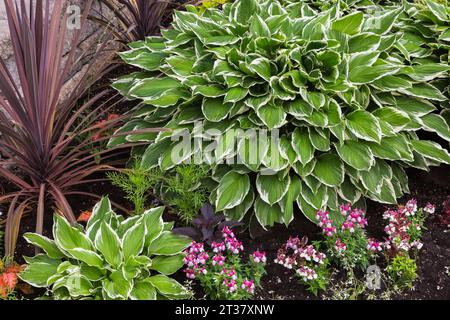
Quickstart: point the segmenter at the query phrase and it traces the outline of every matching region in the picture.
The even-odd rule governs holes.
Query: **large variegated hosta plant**
[[[404,34],[392,32],[403,9],[395,8],[370,14],[357,11],[342,13],[338,4],[325,11],[317,11],[302,1],[272,1],[240,0],[223,6],[223,10],[208,10],[200,16],[192,7],[186,12],[176,12],[172,29],[162,31],[162,37],[150,37],[146,41],[131,44],[131,50],[121,54],[123,60],[144,70],[119,79],[113,86],[125,96],[143,101],[133,112],[135,116],[121,131],[163,126],[175,130],[188,130],[193,138],[218,138],[211,142],[196,143],[191,150],[181,150],[166,131],[157,136],[133,135],[111,141],[111,145],[132,141],[155,141],[143,153],[142,167],[157,166],[167,171],[192,155],[197,156],[213,146],[214,152],[203,159],[211,165],[213,178],[216,182],[211,197],[218,211],[223,211],[233,220],[242,220],[245,214],[254,215],[262,226],[272,226],[275,222],[288,224],[293,220],[294,202],[312,220],[317,210],[328,206],[334,211],[341,202],[362,203],[365,197],[384,203],[392,203],[409,189],[404,167],[414,167],[426,170],[431,166],[450,162],[450,154],[435,142],[419,140],[416,132],[422,129],[434,131],[445,139],[450,139],[449,128],[435,106],[447,99],[430,81],[439,78],[448,78],[449,65],[425,59],[411,62],[407,53],[395,46]],[[256,139],[250,134],[232,130],[279,129],[280,139],[258,134]],[[206,133],[193,123],[202,120],[204,129],[215,129],[215,133]],[[258,148],[250,148],[255,139]]]
[[[168,276],[174,273],[183,266],[183,250],[190,245],[190,238],[171,233],[172,225],[162,221],[163,207],[148,210],[144,214],[126,219],[112,211],[109,200],[105,197],[95,208],[85,230],[81,225],[71,226],[65,218],[55,214],[53,232],[54,240],[32,233],[25,234],[26,241],[42,249],[46,253],[25,259],[28,265],[20,275],[21,279],[34,287],[47,288],[51,297],[57,299],[154,300],[161,297],[171,299],[185,299],[191,295],[181,284]]]

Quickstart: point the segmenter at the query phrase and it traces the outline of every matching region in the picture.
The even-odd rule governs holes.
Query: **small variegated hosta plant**
[[[85,230],[81,225],[72,226],[61,216],[55,214],[53,232],[54,240],[32,233],[24,234],[25,239],[45,252],[25,259],[28,265],[20,275],[21,279],[34,287],[47,288],[50,298],[59,299],[134,300],[181,299],[190,298],[190,292],[170,276],[183,266],[184,251],[191,243],[190,238],[171,233],[172,224],[164,223],[162,217],[163,207],[151,209],[138,216],[125,219],[112,211],[109,200],[105,198],[96,205]]]
[[[224,4],[223,10],[211,9],[200,15],[193,6],[186,12],[175,12],[173,28],[162,31],[162,37],[149,37],[145,41],[130,44],[131,50],[120,54],[124,61],[143,70],[120,79],[112,85],[125,96],[142,102],[134,111],[134,118],[118,131],[126,132],[146,128],[165,126],[188,141],[194,140],[192,148],[181,148],[173,133],[164,132],[157,135],[133,134],[110,141],[110,146],[131,141],[148,141],[150,145],[143,153],[142,166],[147,169],[158,165],[164,170],[169,170],[187,159],[200,160],[211,165],[213,179],[211,201],[219,212],[223,212],[231,219],[241,221],[247,212],[264,227],[292,222],[295,202],[308,218],[313,220],[317,211],[326,207],[336,211],[339,203],[348,202],[362,206],[365,197],[384,203],[393,203],[408,190],[408,180],[404,168],[414,167],[426,170],[431,166],[450,162],[449,151],[431,141],[420,140],[416,132],[423,129],[435,132],[450,141],[450,131],[446,122],[436,111],[446,98],[439,89],[429,82],[435,79],[448,79],[449,65],[425,59],[413,60],[395,44],[405,35],[393,31],[404,8],[400,7],[373,12],[341,11],[339,2],[325,10],[316,10],[304,1],[270,1],[238,0],[231,4]]]

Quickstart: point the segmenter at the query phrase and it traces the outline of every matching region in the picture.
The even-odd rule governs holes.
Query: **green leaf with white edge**
[[[149,245],[148,250],[149,255],[167,256],[176,255],[186,249],[191,243],[191,238],[184,236],[175,234],[171,232],[161,232],[161,235],[157,238]]]
[[[164,275],[170,275],[176,273],[179,269],[183,267],[184,262],[183,261],[184,256],[181,254],[177,254],[179,255],[169,256],[158,256],[153,259],[150,268],[152,270],[154,270]]]
[[[155,288],[150,282],[144,281],[136,281],[130,293],[130,298],[133,300],[150,301],[157,300],[157,292]]]
[[[403,96],[399,96],[401,97],[396,97],[395,105],[398,109],[407,113],[410,115],[421,117],[434,111],[436,108],[432,103],[426,100],[413,98],[414,97]]]
[[[412,140],[411,142],[413,149],[423,156],[430,159],[443,163],[450,164],[450,156],[449,152],[438,144],[434,142],[430,141]]]
[[[286,116],[287,116],[282,107],[271,104],[268,104],[257,109],[257,114],[258,116],[265,125],[270,129],[278,128],[282,126],[285,122],[286,120]]]
[[[400,129],[409,123],[411,120],[407,113],[397,109],[398,108],[390,107],[384,107],[386,108],[382,108],[376,109],[373,113],[373,115],[379,119],[384,121],[386,122],[394,128],[396,129]]]
[[[379,46],[381,37],[375,34],[371,33],[363,33],[358,35],[357,35],[350,38],[348,42],[348,53],[352,53],[350,54],[361,52],[367,53],[370,52],[374,52]]]
[[[163,212],[164,214],[165,207],[159,207],[153,208],[148,210],[143,213],[143,220],[146,226],[145,247],[148,247],[154,240],[160,236],[163,231],[164,227],[164,222],[162,216]]]
[[[271,75],[271,67],[270,62],[271,61],[266,58],[262,57],[254,60],[249,64],[247,66],[250,70],[258,75],[262,78],[267,81],[270,81]]]
[[[291,180],[288,191],[282,200],[280,205],[282,209],[283,213],[283,221],[287,227],[293,221],[294,217],[294,203],[300,194],[301,192],[301,183],[300,178],[296,175],[291,175],[290,180]]]
[[[362,31],[366,31],[375,33],[381,35],[388,33],[392,28],[397,19],[400,14],[404,9],[403,7],[399,7],[392,10],[386,11],[382,11],[382,14],[372,15],[365,19]]]
[[[279,147],[281,156],[285,159],[288,160],[291,165],[292,165],[298,161],[298,156],[294,149],[293,148],[290,140],[284,135],[283,135],[280,140]]]
[[[326,152],[330,150],[330,136],[328,131],[321,130],[320,128],[309,128],[309,135],[311,142],[311,143],[315,149],[321,151]]]
[[[121,263],[123,259],[123,254],[121,248],[121,242],[116,232],[112,228],[109,224],[103,222],[96,236],[95,241],[95,247],[100,251],[107,262],[113,267],[118,268]]]
[[[91,291],[93,287],[92,283],[82,275],[75,273],[69,274],[63,277],[62,277],[55,281],[52,287],[52,291],[55,292],[59,289],[63,288],[67,289],[68,292],[71,298],[75,298],[74,299],[82,297],[87,297],[91,296]]]
[[[268,204],[259,197],[257,197],[254,204],[255,215],[258,221],[262,227],[266,230],[267,227],[273,227],[276,222],[283,222],[283,213],[279,205],[275,204],[272,206]]]
[[[317,222],[315,218],[317,213],[317,210],[308,203],[302,196],[303,195],[299,195],[299,196],[297,199],[297,203],[300,209],[303,213],[307,219],[314,223],[318,223]]]
[[[45,255],[41,254],[31,258],[25,258],[27,265],[24,271],[23,271],[18,275],[21,280],[33,286],[33,287],[42,288],[47,286],[47,282],[52,276],[56,274],[59,265],[61,261],[56,259],[52,259]]]
[[[424,125],[425,130],[437,133],[440,137],[448,141],[450,141],[450,128],[448,124],[442,116],[435,114],[428,114],[421,118],[422,121]]]
[[[191,75],[194,64],[194,61],[188,58],[180,56],[172,56],[164,60],[166,61],[164,62],[168,63],[174,73],[180,76],[186,77],[187,76]]]
[[[247,212],[249,211],[253,204],[255,199],[255,192],[251,188],[241,204],[231,209],[225,210],[224,213],[228,220],[241,222]]]
[[[70,249],[74,249],[78,248],[93,251],[93,246],[91,240],[82,232],[78,229],[71,226],[66,219],[56,213],[54,216],[54,229],[53,233],[55,238],[55,242],[58,247],[61,251],[66,251]]]
[[[326,206],[328,199],[327,187],[325,185],[321,184],[320,185],[314,193],[305,183],[302,183],[302,192],[300,195],[307,203],[315,209],[318,210],[322,209]]]
[[[137,98],[148,99],[157,99],[164,95],[167,91],[179,88],[183,85],[178,81],[174,79],[167,77],[162,78],[150,78],[142,80],[138,82],[130,89],[131,95]]]
[[[376,161],[376,163],[370,170],[366,171],[361,171],[358,173],[360,178],[360,180],[364,187],[371,192],[375,194],[379,194],[381,192],[381,188],[383,184],[383,182],[384,176],[382,170],[381,172],[382,166],[378,165],[379,161]]]
[[[43,249],[48,256],[53,259],[60,259],[64,257],[64,255],[53,240],[50,239],[41,235],[33,233],[25,233],[23,236],[27,242],[40,248]]]
[[[128,64],[150,71],[157,71],[164,62],[165,54],[153,52],[149,52],[146,50],[138,49],[140,50],[135,50],[124,52],[118,53],[121,58]]]
[[[146,226],[143,219],[139,219],[134,226],[127,230],[122,239],[122,249],[125,262],[129,257],[134,256],[139,256],[144,248],[146,232]]]
[[[202,105],[202,111],[205,117],[208,121],[215,122],[219,122],[227,117],[232,107],[231,103],[224,103],[224,100],[221,98],[204,98]]]
[[[103,288],[111,299],[117,299],[126,300],[128,299],[133,287],[132,282],[126,279],[121,271],[113,271],[108,279],[103,280]]]
[[[413,79],[417,81],[424,82],[430,81],[436,78],[441,77],[446,77],[449,70],[450,72],[450,67],[448,64],[432,63],[423,64],[411,66],[412,72],[408,72],[407,75]]]
[[[314,148],[310,140],[308,131],[304,129],[296,128],[293,133],[292,138],[292,146],[294,150],[295,150],[299,157],[299,161],[304,165],[308,163],[313,159],[314,155]]]
[[[252,21],[250,25],[250,31],[253,36],[258,37],[264,37],[268,38],[271,36],[271,32],[264,20],[258,15],[254,15],[256,16],[253,16]]]
[[[226,94],[223,101],[225,103],[235,103],[244,99],[248,94],[248,89],[247,89],[240,87],[236,87],[229,89],[229,90]]]
[[[349,130],[357,137],[364,140],[369,141],[380,142],[382,136],[380,124],[378,119],[372,114],[366,111],[361,110],[357,110],[349,114],[346,118],[346,125]]]
[[[259,193],[260,198],[271,206],[280,201],[285,195],[289,191],[290,179],[289,174],[284,177],[280,177],[277,175],[266,175],[258,174],[256,181],[256,186]]]
[[[375,162],[373,155],[369,147],[357,141],[347,140],[344,144],[335,143],[334,146],[340,157],[343,161],[352,167],[358,170],[369,170]]]
[[[221,86],[217,85],[201,85],[194,87],[193,92],[194,95],[199,95],[210,98],[216,98],[224,96],[226,94],[226,90]]]
[[[345,174],[344,165],[338,156],[330,153],[326,154],[323,154],[317,158],[317,161],[314,168],[313,174],[319,181],[328,186],[332,187],[336,187],[342,184]]]
[[[149,282],[149,283],[153,285],[160,294],[170,299],[188,299],[191,295],[183,286],[176,281],[164,275],[155,275],[157,276],[152,276],[145,280]]]
[[[353,35],[358,33],[360,32],[363,21],[363,13],[359,11],[355,11],[357,12],[352,13],[334,21],[333,21],[331,26],[332,30],[334,30],[345,33],[349,35]]]
[[[93,251],[80,248],[75,248],[71,249],[67,249],[66,251],[74,258],[85,263],[89,266],[93,267],[102,268],[104,267],[104,263],[102,258],[100,255]]]
[[[403,89],[407,89],[412,87],[412,83],[409,81],[397,76],[393,76],[389,75],[390,76],[385,76],[379,79],[372,82],[371,85],[372,86],[381,91],[391,91]]]
[[[397,66],[386,64],[371,66],[359,66],[354,68],[350,70],[349,75],[349,81],[357,85],[366,84],[370,83],[387,76],[397,73],[399,69]]]
[[[217,189],[216,210],[220,211],[233,208],[240,204],[248,193],[250,188],[250,180],[247,174],[240,174],[234,171],[230,171],[222,178]]]
[[[401,160],[406,161],[413,161],[413,154],[411,148],[407,139],[404,135],[398,135],[391,137],[384,137],[381,143],[379,144],[372,142],[367,144],[370,148],[375,157],[388,160],[395,161]]]
[[[238,160],[242,162],[248,168],[253,171],[257,171],[261,164],[263,159],[267,152],[268,148],[267,139],[264,137],[262,137],[255,132],[253,135],[250,134],[240,139],[238,146]]]
[[[399,90],[401,92],[407,95],[409,95],[415,97],[439,101],[443,101],[447,100],[446,98],[437,88],[430,84],[426,83],[418,83],[420,84],[415,84],[412,88]]]

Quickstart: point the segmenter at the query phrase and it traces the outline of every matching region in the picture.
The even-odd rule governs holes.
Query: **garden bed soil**
[[[392,296],[396,299],[450,299],[450,240],[448,227],[440,224],[436,216],[441,212],[443,202],[450,193],[450,178],[448,166],[434,168],[428,173],[415,170],[409,170],[411,194],[401,199],[398,203],[404,203],[409,199],[415,197],[420,207],[429,202],[437,206],[436,213],[427,220],[423,238],[424,245],[419,254],[418,265],[418,273],[419,277],[415,284],[414,290]],[[307,291],[305,286],[301,285],[294,276],[294,272],[274,263],[277,251],[286,241],[291,236],[306,236],[311,240],[320,240],[320,229],[299,213],[288,229],[280,224],[266,232],[253,232],[254,239],[247,232],[237,235],[243,242],[247,255],[257,249],[265,251],[268,257],[267,274],[262,281],[262,290],[258,290],[255,299],[273,299],[294,300],[319,299],[324,297],[317,297]],[[389,206],[368,201],[367,205],[368,231],[370,237],[381,239],[385,236],[384,229],[385,222],[382,218],[382,214]],[[121,205],[131,209],[130,203],[123,203],[123,193],[108,182],[101,182],[87,186],[87,191],[99,191]],[[86,210],[91,210],[97,200],[84,197],[70,197],[69,201],[77,215]],[[18,262],[23,263],[22,256],[33,256],[34,248],[19,237],[16,253]],[[30,216],[26,216],[23,221],[21,232],[34,232],[34,219]],[[46,215],[46,235],[51,229],[52,219],[51,215]],[[165,221],[177,221],[176,217],[173,213],[165,212]],[[174,276],[180,281],[185,281],[182,272]],[[339,273],[334,280],[344,280],[345,274]],[[3,184],[4,189],[8,186]]]

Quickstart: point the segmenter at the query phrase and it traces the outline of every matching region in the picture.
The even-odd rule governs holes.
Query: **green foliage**
[[[125,140],[154,142],[144,151],[141,165],[147,169],[158,166],[165,172],[191,157],[206,154],[208,149],[214,151],[203,159],[211,168],[215,185],[211,186],[211,201],[231,219],[241,221],[247,212],[265,228],[278,223],[288,224],[293,220],[294,202],[308,218],[313,220],[317,210],[328,207],[335,211],[340,203],[349,202],[363,206],[365,197],[383,203],[393,203],[408,190],[408,180],[404,168],[411,167],[427,170],[432,166],[450,162],[450,153],[435,142],[419,140],[417,132],[423,129],[434,132],[450,141],[449,126],[439,112],[447,100],[441,91],[443,82],[448,81],[449,64],[443,62],[431,49],[416,51],[410,49],[416,42],[411,34],[400,28],[404,18],[402,2],[392,7],[375,7],[367,12],[352,10],[363,2],[349,1],[324,8],[308,4],[315,1],[269,1],[239,0],[231,4],[224,4],[223,10],[209,9],[199,16],[195,8],[188,7],[188,12],[175,12],[173,29],[163,30],[161,37],[151,37],[142,42],[134,43],[131,50],[120,54],[124,61],[143,70],[121,78],[112,86],[129,99],[144,101],[134,112],[135,117],[120,130],[125,131],[164,126],[173,131],[150,135],[130,134]],[[171,135],[187,131],[192,139],[202,136],[207,142],[193,148],[180,150]],[[246,135],[237,129],[264,130],[279,129],[280,139],[264,136]],[[203,129],[215,129],[215,134],[199,132],[196,122],[203,121]],[[112,139],[110,146],[126,142]],[[259,148],[252,150],[247,146],[257,144]]]
[[[163,207],[151,209],[138,216],[125,219],[112,211],[109,200],[105,197],[95,208],[85,230],[79,225],[71,226],[62,216],[54,215],[53,240],[34,233],[25,234],[25,239],[30,243],[42,249],[46,253],[25,258],[28,265],[20,275],[21,279],[34,287],[47,288],[52,298],[57,299],[154,300],[159,298],[170,299],[185,299],[191,295],[180,283],[168,277],[184,265],[182,251],[190,245],[190,238],[171,233],[171,224],[165,224],[162,219]]]
[[[194,165],[180,165],[175,168],[175,172],[164,179],[164,199],[171,205],[175,206],[177,210],[176,212],[185,223],[190,223],[198,214],[200,210],[207,200],[207,190],[202,184],[202,179],[207,178],[208,171],[205,167]]]
[[[144,170],[139,166],[137,160],[131,168],[126,169],[119,172],[110,172],[106,174],[112,184],[122,189],[126,194],[125,198],[132,202],[134,205],[134,215],[141,215],[144,211],[145,203],[148,197],[147,194],[151,188],[153,188],[157,182],[161,181],[161,172],[158,170]]]
[[[402,290],[412,288],[417,277],[417,268],[416,261],[407,255],[398,254],[390,261],[388,266],[387,271],[394,285],[398,286]]]
[[[226,3],[233,2],[229,0],[203,0],[199,6],[198,7],[199,13],[203,13],[205,10],[213,8],[216,8]]]

